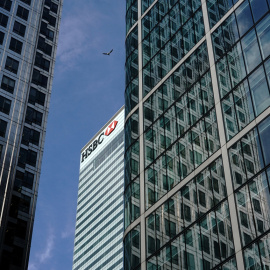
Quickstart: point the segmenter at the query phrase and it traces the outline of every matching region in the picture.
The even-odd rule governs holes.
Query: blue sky
[[[72,268],[73,247],[75,226],[77,195],[79,170],[80,150],[113,115],[124,103],[124,73],[125,49],[124,45],[125,35],[125,0],[64,0],[57,55],[56,60],[53,85],[41,173],[29,264],[29,270],[67,270]],[[112,49],[115,51],[109,56],[101,54]]]

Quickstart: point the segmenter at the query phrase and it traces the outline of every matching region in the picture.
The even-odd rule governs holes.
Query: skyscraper
[[[44,144],[47,119],[49,106],[59,30],[59,26],[62,7],[62,0],[0,0],[0,132],[0,203],[1,207],[0,218],[0,269],[27,269],[36,203]]]
[[[270,269],[270,107],[270,2],[266,0],[240,0],[236,1],[224,0],[129,0],[126,9],[126,32],[125,149],[125,219],[124,246],[124,269],[152,270],[157,269],[204,269]]]
[[[94,137],[85,145],[81,151],[80,164],[80,171],[75,236],[73,266],[73,270],[94,269],[114,269],[118,270],[123,269],[123,200],[124,174],[124,107],[122,107]]]

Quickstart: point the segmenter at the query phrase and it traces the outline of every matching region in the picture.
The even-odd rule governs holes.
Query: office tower
[[[123,204],[124,170],[124,105],[100,130],[81,150],[79,183],[78,194],[75,237],[73,263],[73,270],[96,269],[113,269],[118,270],[123,269]]]
[[[125,150],[125,194],[124,269],[139,269],[143,270],[166,269],[208,270],[213,269],[270,269],[270,196],[269,192],[270,168],[270,91],[270,2],[266,0],[205,0],[129,0],[126,7],[126,31]]]
[[[62,7],[62,0],[0,0],[0,132],[0,203],[1,207],[0,218],[0,269],[27,269],[36,203],[44,144],[49,105],[58,37],[59,33],[59,26]]]

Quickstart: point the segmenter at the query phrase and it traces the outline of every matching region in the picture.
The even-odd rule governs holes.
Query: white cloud
[[[72,236],[73,239],[74,237],[74,235],[75,229],[73,225],[73,224],[68,227],[66,227],[66,228],[61,234],[61,238],[64,239],[68,238]]]
[[[37,268],[35,264],[36,263],[29,263],[28,268],[28,270],[37,270]]]
[[[35,259],[30,262],[28,266],[28,270],[36,270],[40,269],[41,265],[46,263],[52,256],[52,252],[54,248],[55,238],[54,234],[52,230],[53,229],[49,229],[49,234],[46,241],[44,249],[38,252],[35,252]]]
[[[50,231],[49,236],[47,239],[45,250],[42,251],[44,252],[40,252],[42,253],[38,255],[38,256],[40,263],[44,263],[45,261],[51,257],[51,254],[54,247],[54,238],[55,238],[53,233],[51,232]]]
[[[102,38],[100,34],[96,35],[99,25],[100,20],[104,19],[104,15],[98,12],[92,7],[90,3],[86,3],[83,7],[80,5],[79,9],[76,5],[75,8],[67,14],[63,14],[63,15],[60,27],[60,33],[57,54],[57,60],[60,64],[63,69],[76,67],[76,62],[80,59],[78,58],[86,57],[93,48],[97,48],[99,43]]]

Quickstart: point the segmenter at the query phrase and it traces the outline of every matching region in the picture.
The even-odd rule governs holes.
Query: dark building
[[[1,207],[0,218],[0,269],[7,270],[27,269],[36,203],[44,144],[54,68],[59,30],[59,26],[62,7],[62,0],[0,0],[0,125],[0,203]]]
[[[237,1],[223,0],[128,0],[126,10],[126,34],[125,147],[125,201],[124,268],[145,270],[172,269],[198,270],[270,269],[270,86],[270,0],[241,0]]]

